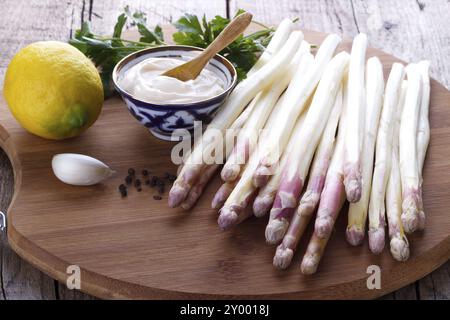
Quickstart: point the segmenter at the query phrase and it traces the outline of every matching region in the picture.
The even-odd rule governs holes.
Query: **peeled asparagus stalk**
[[[266,89],[258,96],[256,105],[249,119],[239,134],[236,144],[230,156],[227,160],[221,172],[221,176],[224,181],[232,181],[236,179],[241,171],[241,167],[245,164],[249,156],[255,149],[259,134],[277,101],[290,82],[302,59],[302,56],[310,52],[310,44],[303,40],[299,50],[292,60],[286,73],[283,77],[271,87]]]
[[[273,173],[281,155],[278,149],[284,149],[297,119],[305,107],[307,100],[313,92],[317,85],[328,63],[331,59],[337,47],[341,40],[339,36],[333,34],[328,36],[321,45],[312,64],[306,71],[299,68],[291,82],[285,94],[286,98],[281,111],[277,116],[277,120],[278,126],[274,128],[270,134],[270,139],[264,142],[259,153],[258,166],[253,176],[253,183],[255,187],[261,187],[265,185]]]
[[[315,154],[313,163],[310,171],[307,189],[301,199],[296,213],[293,217],[282,243],[278,246],[273,261],[273,265],[277,268],[282,269],[286,269],[290,264],[299,241],[303,234],[319,202],[321,193],[324,185],[326,175],[334,148],[335,136],[338,123],[342,109],[342,87],[336,97],[332,111],[329,116],[328,121]]]
[[[253,212],[256,217],[261,217],[268,213],[272,206],[277,191],[279,187],[282,172],[281,168],[285,166],[289,153],[293,149],[297,142],[300,138],[301,128],[304,122],[306,116],[306,112],[303,112],[300,116],[294,128],[285,151],[282,156],[277,170],[272,176],[268,182],[264,187],[260,189],[257,196],[254,201],[253,206]]]
[[[406,94],[404,109],[402,113],[399,137],[400,141],[399,155],[403,202],[402,203],[402,221],[404,229],[407,233],[411,233],[418,229],[420,225],[424,226],[424,216],[421,210],[422,197],[420,188],[421,182],[418,157],[417,136],[418,125],[422,94],[422,78],[420,68],[415,64],[411,64],[407,67],[408,87]]]
[[[250,157],[246,167],[243,171],[241,177],[232,192],[229,196],[223,207],[220,211],[218,222],[220,228],[224,230],[229,229],[240,221],[239,217],[244,210],[250,203],[251,205],[257,193],[257,189],[252,182],[253,176],[259,162],[262,147],[264,147],[266,142],[272,140],[272,133],[274,128],[280,125],[278,114],[284,111],[285,106],[285,102],[288,97],[287,93],[284,93],[275,107],[272,112],[259,139],[257,149]],[[297,72],[303,72],[310,64],[313,58],[311,54],[309,53],[303,55]],[[278,152],[283,153],[285,148],[285,144],[278,146]],[[251,203],[249,199],[253,200]]]
[[[345,52],[341,52],[332,59],[327,66],[323,74],[316,91],[312,102],[306,116],[305,121],[301,129],[301,135],[296,147],[290,153],[287,161],[282,173],[280,186],[276,195],[273,206],[270,213],[270,219],[266,229],[266,241],[271,244],[279,242],[283,237],[289,225],[289,221],[297,205],[310,164],[315,151],[328,120],[328,116],[333,107],[343,77],[348,68],[349,54]]]
[[[346,135],[348,107],[346,90],[343,90],[343,109],[339,125],[339,130],[335,148],[330,165],[327,172],[324,188],[322,192],[315,222],[314,231],[309,243],[301,264],[301,270],[303,274],[308,275],[315,273],[322,257],[327,243],[330,237],[337,217],[344,203],[346,195],[343,182],[344,176],[343,172],[344,158],[344,147]],[[344,79],[344,88],[347,85]]]
[[[233,188],[228,195],[231,185],[224,186],[222,190],[219,189],[220,193],[216,195],[212,205],[217,207],[225,200],[223,207],[219,212],[219,217],[218,221],[219,227],[223,230],[228,229],[244,220],[240,217],[247,212],[249,204],[253,203],[257,191],[252,184],[251,179],[257,164],[257,149],[251,156],[243,171],[241,173],[241,177],[234,182]],[[277,102],[267,122],[259,140],[261,141],[265,139],[272,128],[272,127],[276,125],[276,115],[280,110],[286,96],[284,93]]]
[[[211,203],[211,207],[214,209],[218,209],[222,207],[233,190],[237,183],[239,178],[238,179],[228,182],[224,182],[215,194]]]
[[[249,207],[254,199],[257,190],[253,187],[251,178],[257,164],[257,158],[254,152],[250,157],[247,165],[243,171],[242,175],[223,206],[219,212],[218,225],[223,230],[227,230],[229,229],[243,220],[241,216],[248,211]]]
[[[369,205],[369,229],[368,233],[370,250],[376,254],[382,253],[385,243],[385,199],[386,187],[390,173],[391,168],[393,127],[395,111],[397,107],[401,91],[401,87],[404,76],[404,67],[398,63],[394,63],[391,70],[386,86],[383,107],[377,135],[375,157],[375,163]]]
[[[348,127],[345,145],[344,182],[348,202],[354,203],[359,201],[361,197],[362,187],[361,153],[362,149],[364,128],[365,100],[364,75],[365,69],[365,59],[367,47],[367,36],[361,33],[354,38],[352,47],[348,78],[348,102],[350,106]]]
[[[430,62],[428,61],[421,61],[418,65],[421,72],[422,78],[422,94],[420,111],[418,127],[417,142],[417,147],[419,167],[420,179],[420,185],[421,201],[422,199],[422,184],[423,180],[422,175],[423,167],[426,154],[430,138],[429,114],[430,86],[429,70]],[[425,227],[425,215],[423,207],[423,200],[418,204],[420,205],[419,210],[420,210],[419,215],[420,216],[418,229],[422,231]]]
[[[272,38],[268,45],[255,64],[249,71],[246,76],[249,76],[253,74],[269,61],[272,56],[280,50],[287,40],[293,29],[293,23],[291,19],[286,18],[281,21],[272,37]]]
[[[189,210],[196,202],[201,195],[208,182],[219,168],[219,164],[212,164],[203,167],[200,178],[196,180],[192,187],[191,187],[187,196],[183,201],[180,206],[185,210]],[[225,154],[228,150],[226,146],[231,145],[233,140],[235,136],[235,132],[242,128],[250,116],[256,104],[252,101],[249,105],[233,123],[230,128],[225,137],[225,144],[224,148]],[[182,166],[179,166],[177,170],[182,170]],[[178,175],[180,171],[178,171]]]
[[[362,172],[362,190],[360,202],[350,203],[348,214],[348,224],[346,232],[346,239],[350,244],[355,246],[361,244],[364,238],[372,179],[375,148],[375,141],[377,134],[383,100],[384,84],[383,68],[380,61],[377,57],[373,57],[368,60],[366,68],[366,113],[363,143],[361,168]]]
[[[180,205],[184,210],[188,210],[193,207],[201,195],[204,189],[209,181],[216,172],[220,165],[216,164],[207,166],[203,169],[199,179],[195,183],[190,190],[185,200]]]
[[[299,31],[294,31],[290,35],[287,41],[276,55],[270,59],[270,63],[266,63],[257,71],[238,84],[207,128],[203,134],[200,143],[197,145],[189,156],[178,177],[170,191],[168,201],[170,207],[176,207],[185,199],[192,185],[198,177],[205,164],[204,157],[209,155],[213,151],[217,145],[217,130],[221,131],[223,136],[225,131],[239,115],[248,103],[261,91],[265,89],[284,75],[290,62],[298,50],[303,38],[303,34]]]
[[[395,121],[392,140],[392,154],[391,169],[386,191],[386,213],[389,227],[390,249],[392,256],[398,261],[406,261],[409,257],[409,244],[404,231],[401,219],[402,194],[399,161],[399,133],[400,121],[405,99],[407,87],[407,81],[405,80],[402,85],[401,94],[395,116]]]

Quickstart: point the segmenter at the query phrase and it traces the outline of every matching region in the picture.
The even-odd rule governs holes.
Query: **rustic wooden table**
[[[240,7],[253,13],[256,20],[269,24],[276,24],[284,17],[299,18],[299,26],[306,29],[337,33],[345,37],[352,37],[361,31],[368,34],[371,45],[394,55],[406,61],[431,60],[431,72],[433,77],[450,90],[450,29],[447,24],[450,19],[450,0],[261,0],[255,1],[233,0],[137,0],[133,1],[113,0],[70,0],[66,1],[50,0],[2,0],[2,9],[0,13],[0,83],[2,86],[4,73],[11,57],[21,48],[29,43],[40,40],[67,40],[80,25],[82,21],[90,21],[94,32],[109,34],[121,9],[126,5],[146,12],[149,24],[168,23],[185,13],[204,14],[209,18],[215,15],[230,16]],[[19,258],[8,246],[5,234],[0,234],[0,299],[92,299],[92,297],[79,292],[69,290]],[[450,261],[423,279],[382,298],[389,299],[450,299]],[[0,149],[0,210],[6,211],[11,200],[13,191],[13,172],[9,161],[4,152]]]

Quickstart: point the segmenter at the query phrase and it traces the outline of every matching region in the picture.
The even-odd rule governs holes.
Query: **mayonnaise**
[[[165,71],[184,63],[185,61],[169,58],[148,58],[133,66],[125,72],[123,76],[119,81],[119,85],[130,94],[139,99],[150,103],[163,104],[174,104],[195,102],[211,98],[221,93],[225,90],[225,83],[213,72],[204,68],[196,79],[183,82],[178,79],[160,75]]]

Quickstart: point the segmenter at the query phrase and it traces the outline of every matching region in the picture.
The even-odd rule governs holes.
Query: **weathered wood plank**
[[[34,0],[21,3],[11,0],[2,1],[0,32],[0,46],[2,50],[2,55],[0,61],[0,86],[2,86],[4,74],[10,59],[19,49],[30,43],[41,40],[66,40],[70,37],[73,27],[80,24],[83,6],[83,0],[65,1],[42,1]],[[45,275],[17,256],[7,244],[6,235],[2,234],[0,241],[1,258],[1,280],[2,288],[1,297],[7,299],[56,299],[54,280]],[[14,181],[11,165],[5,153],[0,151],[0,185],[1,203],[0,208],[5,212],[11,201]]]
[[[0,236],[1,270],[1,286],[2,290],[1,294],[4,299],[55,299],[54,281],[50,278],[23,260],[14,253],[8,244],[6,237],[6,233],[2,232]],[[13,183],[13,173],[10,162],[3,150],[0,150],[0,172],[1,176],[0,183],[0,193],[2,196],[0,200],[0,211],[5,212],[12,198]]]
[[[398,290],[393,293],[395,300],[417,300],[418,298],[417,294],[416,293],[416,283],[413,283],[409,285],[402,288]]]
[[[3,83],[4,73],[10,60],[19,49],[32,42],[43,40],[67,40],[71,34],[74,25],[78,25],[81,18],[81,13],[83,0],[56,1],[46,0],[48,1],[34,0],[27,1],[7,0],[2,0],[0,14],[0,46],[1,50],[0,69],[0,87]]]
[[[298,27],[305,29],[325,32],[328,33],[335,33],[349,37],[355,35],[358,31],[354,21],[352,10],[351,2],[347,0],[310,0],[296,1],[282,0],[278,1],[266,0],[256,1],[234,0],[230,0],[230,12],[233,13],[240,8],[250,11],[254,15],[254,19],[271,25],[276,25],[284,18],[299,18]]]
[[[419,287],[420,299],[427,300],[450,300],[450,261],[431,274],[422,279],[419,283]]]
[[[408,62],[412,62],[424,59],[431,60],[431,75],[448,88],[450,88],[450,66],[448,62],[450,58],[450,32],[448,26],[450,7],[450,2],[443,0],[423,0],[419,1],[413,0],[398,1],[394,0],[372,0],[368,1],[352,0],[355,14],[355,19],[360,31],[368,34],[371,45],[396,56]]]
[[[225,0],[216,1],[202,0],[192,0],[188,1],[170,0],[159,1],[155,0],[140,0],[134,1],[114,0],[112,1],[93,1],[91,13],[87,18],[90,19],[93,31],[102,34],[111,34],[118,15],[122,12],[123,8],[128,5],[132,11],[137,10],[144,11],[147,15],[147,21],[149,25],[154,25],[164,23],[170,23],[186,13],[201,15],[205,14],[208,19],[218,15],[226,16],[226,9]]]

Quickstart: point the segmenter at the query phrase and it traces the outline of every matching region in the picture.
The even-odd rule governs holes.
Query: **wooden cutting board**
[[[145,185],[141,193],[132,187],[127,198],[120,198],[117,188],[131,167],[139,171],[145,168],[160,177],[166,172],[175,173],[176,167],[170,162],[170,151],[173,144],[156,139],[130,115],[123,102],[118,97],[106,101],[100,118],[91,129],[79,137],[64,141],[50,141],[33,136],[22,129],[12,117],[3,98],[0,98],[0,146],[5,149],[14,167],[15,181],[15,194],[7,214],[8,222],[8,239],[13,249],[22,257],[57,280],[65,282],[68,276],[66,270],[69,265],[78,265],[81,269],[81,290],[101,298],[258,298],[327,298],[338,299],[378,297],[408,284],[428,274],[450,258],[450,93],[436,81],[431,82],[431,140],[424,170],[424,201],[427,217],[426,231],[410,236],[411,257],[407,263],[394,262],[387,247],[381,256],[371,255],[366,241],[362,247],[351,247],[345,242],[346,210],[342,212],[317,274],[309,277],[301,275],[299,267],[311,230],[304,236],[290,268],[286,271],[275,270],[271,264],[275,248],[265,244],[264,231],[267,218],[251,218],[229,232],[221,232],[217,226],[217,212],[210,209],[210,202],[220,183],[218,176],[209,185],[197,205],[189,212],[168,208],[166,194],[160,202],[152,198],[155,192]],[[104,161],[118,172],[115,176],[101,184],[90,187],[78,187],[66,185],[56,179],[51,170],[52,155],[65,152],[72,152],[86,154]],[[381,266],[381,289],[369,290],[366,285],[367,269],[371,265]],[[386,77],[393,62],[399,60],[376,49],[370,49],[368,56],[378,55],[383,62]],[[312,43],[320,43],[325,34],[305,31],[305,38]],[[351,42],[347,39],[339,49],[350,50]]]

